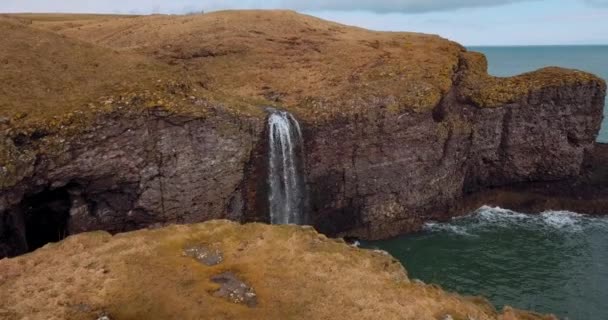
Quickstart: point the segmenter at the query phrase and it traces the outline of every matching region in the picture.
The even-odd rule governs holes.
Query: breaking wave
[[[466,226],[462,226],[448,223],[428,222],[424,225],[424,229],[428,231],[436,231],[434,232],[441,231],[448,232],[465,236],[473,236],[473,234],[467,232],[467,230]]]
[[[412,278],[418,278],[428,283],[437,283],[447,289],[468,295],[483,293],[499,309],[505,305],[557,314],[560,318],[581,319],[608,319],[608,312],[603,298],[608,296],[608,216],[589,216],[567,211],[548,211],[537,214],[528,214],[496,207],[484,206],[466,216],[453,219],[445,223],[433,222],[427,223],[425,232],[406,235],[388,240],[363,243],[364,247],[386,250],[404,264]]]
[[[425,224],[424,229],[430,232],[447,232],[458,235],[467,236],[475,236],[477,232],[482,232],[487,229],[506,228],[514,228],[535,229],[541,231],[582,232],[590,228],[599,228],[608,231],[608,217],[595,217],[576,213],[568,211],[546,211],[539,214],[528,214],[498,207],[483,206],[471,214],[463,217],[453,218],[451,221],[443,223],[435,222],[429,222]]]

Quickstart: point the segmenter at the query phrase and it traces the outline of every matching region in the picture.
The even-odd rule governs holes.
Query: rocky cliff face
[[[489,77],[484,57],[438,37],[406,33],[380,33],[344,26],[289,12],[249,12],[214,13],[192,17],[164,16],[118,18],[96,17],[45,20],[20,15],[17,22],[0,20],[0,27],[11,31],[4,41],[7,47],[20,48],[35,40],[46,45],[24,49],[22,55],[37,62],[34,68],[6,55],[2,81],[8,84],[0,96],[2,138],[0,142],[0,256],[17,255],[70,234],[94,230],[117,232],[168,223],[188,223],[220,218],[247,221],[268,221],[267,180],[266,104],[290,111],[299,118],[304,132],[306,173],[314,226],[326,234],[381,238],[417,229],[424,220],[444,218],[454,213],[460,198],[477,190],[523,182],[561,180],[579,175],[585,156],[592,151],[602,116],[605,83],[597,77],[578,71],[550,68],[512,78]],[[53,50],[67,62],[61,73],[56,62],[45,58],[44,52]],[[23,84],[48,87],[27,95]],[[78,91],[85,76],[98,85]],[[53,70],[60,73],[59,86],[47,74]],[[105,68],[90,64],[100,60]]]
[[[169,222],[188,223],[220,218],[242,219],[246,197],[249,163],[258,142],[262,137],[263,128],[259,123],[221,113],[209,115],[203,118],[174,115],[160,109],[152,109],[142,113],[119,112],[107,114],[96,120],[91,129],[60,142],[52,152],[43,152],[52,142],[43,143],[43,150],[20,165],[19,172],[26,173],[15,185],[5,187],[0,205],[4,218],[0,224],[4,241],[0,246],[0,255],[5,256],[21,253],[50,241],[60,240],[65,235],[94,230],[118,232]],[[6,140],[16,152],[11,155],[18,158],[28,153],[27,146],[14,146],[15,140]]]
[[[484,58],[468,53],[463,55],[453,88],[433,111],[424,113],[407,112],[396,114],[386,110],[385,102],[380,101],[365,115],[352,119],[338,120],[307,130],[307,150],[313,203],[318,229],[330,233],[340,233],[368,238],[380,238],[392,236],[419,228],[422,222],[449,216],[463,195],[487,187],[495,187],[529,181],[552,181],[578,176],[585,158],[593,149],[601,121],[605,88],[601,82],[552,86],[532,91],[506,103],[501,103],[490,108],[480,106],[466,96],[466,83],[475,71],[471,60]],[[551,74],[552,69],[537,72]]]
[[[225,221],[213,221],[207,223],[139,231],[112,236],[104,232],[81,234],[17,258],[0,260],[0,319],[92,319],[106,317],[110,319],[243,319],[454,319],[547,320],[556,318],[507,308],[499,313],[482,297],[464,297],[443,291],[440,287],[410,280],[400,263],[386,253],[354,248],[340,241],[328,239],[309,228],[255,224],[241,225]]]

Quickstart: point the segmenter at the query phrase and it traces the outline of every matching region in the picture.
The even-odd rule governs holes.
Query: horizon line
[[[462,44],[463,46],[468,48],[469,47],[573,47],[577,46],[581,47],[585,46],[589,47],[596,46],[608,46],[608,43],[604,44],[480,44],[468,45]]]
[[[432,33],[427,33],[423,31],[393,30],[379,30],[363,27],[356,25],[345,24],[345,23],[333,20],[327,20],[333,22],[377,32],[401,32],[420,33],[432,35],[436,35],[450,41],[456,42],[465,47],[494,47],[498,48],[510,47],[515,48],[520,47],[597,47],[608,46],[608,43],[565,43],[541,44],[515,44],[511,43],[499,44],[465,44],[457,40],[446,37],[444,35]],[[261,9],[226,9],[224,10],[213,10],[200,12],[182,13],[167,13],[161,12],[157,13],[151,12],[152,13],[120,12],[75,12],[53,11],[39,12],[35,11],[11,12],[0,12],[0,15],[101,15],[116,16],[133,17],[142,16],[165,15],[173,16],[178,15],[182,15],[186,16],[194,13],[203,14],[221,11],[256,11]],[[310,12],[299,12],[294,10],[284,9],[265,9],[269,11],[293,11],[301,14],[310,15]]]

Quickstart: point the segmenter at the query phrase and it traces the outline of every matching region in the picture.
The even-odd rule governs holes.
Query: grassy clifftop
[[[592,85],[597,85],[606,90],[606,83],[600,78],[590,73],[557,67],[549,67],[512,77],[503,78],[490,76],[487,72],[488,64],[485,55],[475,52],[466,52],[461,55],[462,69],[460,88],[462,98],[467,99],[480,107],[495,107],[514,102],[532,92],[547,88],[578,87]]]
[[[125,92],[153,88],[155,79],[168,78],[170,74],[165,66],[145,57],[119,53],[113,50],[43,30],[35,29],[16,20],[0,18],[0,45],[3,49],[0,53],[0,113],[4,116],[12,117],[48,118],[59,115],[95,101],[101,97],[119,92]]]
[[[433,35],[401,32],[376,32],[343,25],[288,11],[228,11],[182,16],[164,15],[140,16],[28,14],[0,16],[1,46],[8,49],[0,53],[1,82],[0,115],[28,119],[46,119],[78,110],[86,113],[90,107],[134,100],[147,104],[196,110],[204,107],[189,106],[190,100],[201,99],[212,104],[222,103],[234,111],[252,113],[261,105],[276,105],[295,111],[301,117],[311,120],[345,114],[366,112],[371,108],[384,108],[396,112],[407,110],[426,111],[436,106],[454,84],[456,74],[466,64],[470,70],[464,80],[466,88],[463,92],[480,106],[494,106],[514,100],[530,91],[547,86],[597,82],[603,83],[600,79],[585,73],[559,69],[553,69],[514,78],[499,79],[488,76],[484,64],[473,59],[467,64],[466,57],[471,55],[462,46]]]
[[[351,247],[339,241],[329,239],[308,228],[254,224],[245,225],[224,221],[213,221],[202,224],[140,231],[112,236],[102,232],[77,235],[17,258],[0,260],[0,318],[12,319],[27,316],[32,318],[91,319],[104,312],[114,319],[447,319],[448,315],[457,320],[472,319],[552,319],[544,316],[508,309],[500,315],[483,298],[467,298],[446,292],[435,286],[410,281],[401,265],[386,254]],[[225,284],[213,280],[215,275],[232,274],[248,288],[245,296],[234,287],[231,295],[218,293]],[[188,249],[196,247],[208,249],[199,261],[190,255]],[[256,303],[245,303],[240,297],[254,298]]]
[[[366,101],[373,98],[390,98],[392,104],[418,108],[424,108],[435,105],[449,88],[462,47],[439,37],[412,33],[391,33],[375,32],[343,25],[288,11],[229,11],[193,16],[149,16],[132,19],[107,20],[99,23],[84,22],[79,28],[55,23],[38,23],[39,27],[51,28],[68,36],[88,40],[98,45],[126,52],[134,52],[155,58],[189,74],[207,90],[225,92],[234,96],[255,97],[293,107],[302,106],[305,111],[324,113],[322,102],[333,108],[339,107],[347,108],[349,103]],[[311,110],[311,102],[318,102],[315,108],[321,110]]]

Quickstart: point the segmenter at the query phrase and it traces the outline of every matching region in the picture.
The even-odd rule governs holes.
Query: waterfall
[[[306,212],[307,196],[303,172],[303,143],[301,129],[297,120],[288,112],[271,109],[268,121],[269,137],[269,163],[268,174],[270,223],[275,224],[307,224]]]

